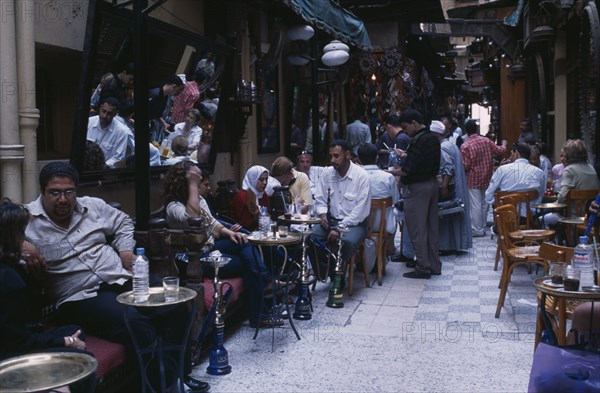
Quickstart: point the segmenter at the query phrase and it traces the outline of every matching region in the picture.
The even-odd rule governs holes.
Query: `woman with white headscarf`
[[[268,170],[264,166],[256,165],[248,169],[244,177],[242,184],[242,188],[234,197],[232,201],[233,218],[245,228],[251,231],[258,229],[258,219],[261,205],[267,207],[267,211],[270,211],[269,197],[265,191],[267,186],[269,174]]]

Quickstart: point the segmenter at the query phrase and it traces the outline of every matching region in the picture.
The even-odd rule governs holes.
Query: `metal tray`
[[[600,293],[600,286],[593,285],[595,286],[584,286],[580,289],[584,292],[599,293]]]
[[[73,352],[49,352],[45,353],[38,353],[15,357],[0,362],[0,389],[3,393],[16,392],[30,392],[51,389],[67,385],[83,379],[96,370],[97,366],[97,360],[89,354]]]

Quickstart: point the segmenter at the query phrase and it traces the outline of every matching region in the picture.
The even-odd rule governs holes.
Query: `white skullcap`
[[[431,131],[438,134],[444,134],[446,131],[444,124],[440,121],[436,120],[434,120],[431,122],[430,129]]]

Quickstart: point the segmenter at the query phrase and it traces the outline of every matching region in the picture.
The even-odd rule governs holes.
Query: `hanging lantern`
[[[343,64],[347,62],[349,58],[349,53],[345,51],[341,50],[330,50],[324,54],[321,58],[322,62],[326,65],[332,67],[338,66]]]
[[[287,56],[287,60],[290,65],[298,66],[302,66],[307,64],[310,60],[310,56],[308,54],[304,53],[305,54],[291,54]]]
[[[314,34],[314,30],[311,26],[307,25],[298,25],[288,29],[287,34],[288,38],[294,41],[298,40],[303,41],[307,41],[312,38]]]
[[[338,66],[343,64],[347,62],[349,58],[349,46],[345,44],[338,40],[333,40],[323,48],[324,55],[320,58],[324,64],[331,67]]]
[[[333,40],[323,48],[323,52],[326,53],[335,50],[341,50],[346,52],[349,53],[349,46],[345,44],[338,40]]]

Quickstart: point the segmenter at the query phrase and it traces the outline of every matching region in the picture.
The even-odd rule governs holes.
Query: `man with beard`
[[[329,153],[331,166],[324,169],[323,174],[317,185],[317,190],[315,200],[316,211],[322,221],[315,229],[312,236],[322,241],[326,240],[330,248],[337,244],[340,233],[335,227],[341,224],[346,226],[350,230],[343,236],[341,253],[344,267],[348,261],[358,250],[358,246],[367,236],[367,221],[370,211],[370,181],[368,173],[362,168],[351,161],[352,156],[348,144],[345,140],[334,140],[329,146]]]
[[[47,295],[55,302],[59,319],[66,323],[75,323],[82,326],[86,331],[99,337],[125,345],[131,356],[134,348],[124,320],[124,305],[116,300],[118,294],[132,290],[132,267],[135,256],[132,251],[135,246],[133,222],[127,214],[112,207],[100,199],[92,197],[76,197],[79,178],[76,170],[72,165],[62,162],[50,162],[41,171],[39,177],[41,195],[27,206],[31,216],[25,232],[23,253],[28,273],[39,275]],[[127,319],[142,349],[156,341],[156,330],[151,316],[137,308],[129,308],[127,312]],[[175,337],[184,333],[184,324],[187,308],[176,306],[160,312]],[[206,383],[188,377],[184,380],[192,392],[207,392],[210,387]],[[160,278],[150,275],[150,285],[162,285]],[[192,365],[186,364],[183,369],[190,371]]]
[[[114,167],[115,163],[124,159],[125,157],[128,144],[128,128],[122,123],[113,120],[118,113],[119,101],[113,97],[106,97],[101,100],[98,115],[89,118],[88,123],[87,140],[97,143],[103,151],[106,161],[107,167]]]

